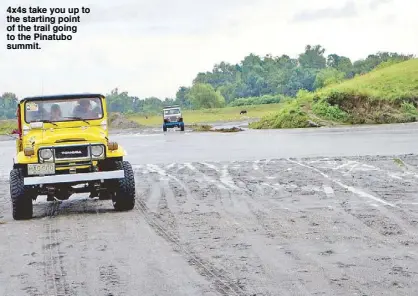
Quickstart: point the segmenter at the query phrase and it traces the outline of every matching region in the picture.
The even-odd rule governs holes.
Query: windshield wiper
[[[38,122],[47,123],[54,124],[52,125],[59,126],[57,124],[49,120],[40,120]]]
[[[72,117],[63,117],[66,118],[71,119],[80,120],[84,122],[85,122],[90,125],[90,124],[87,120],[80,117],[70,116]]]

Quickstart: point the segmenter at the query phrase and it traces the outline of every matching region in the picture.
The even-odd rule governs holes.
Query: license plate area
[[[54,175],[55,173],[55,163],[42,163],[40,164],[29,164],[27,165],[28,175]]]

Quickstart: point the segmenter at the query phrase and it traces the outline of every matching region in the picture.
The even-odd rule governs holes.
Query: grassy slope
[[[184,110],[183,113],[184,120],[186,125],[200,123],[210,123],[228,121],[238,121],[250,118],[260,118],[274,112],[280,108],[284,104],[266,104],[262,105],[233,107],[228,107],[216,109],[209,109],[188,111]],[[147,120],[144,116],[132,115],[127,118],[135,121],[142,125],[149,126],[157,126],[162,124],[162,116],[149,116]],[[240,115],[240,110],[247,110],[247,114]]]
[[[318,91],[318,95],[323,96],[327,96],[333,91],[337,91],[362,96],[372,100],[389,100],[418,98],[418,59],[411,60],[385,67],[381,69],[377,69],[367,74],[346,81],[337,85],[328,87]]]
[[[264,117],[258,122],[251,124],[251,128],[277,128],[308,127],[307,120],[311,120],[325,124],[339,123],[343,124],[352,123],[388,123],[417,121],[418,117],[417,105],[418,101],[418,58],[381,68],[336,85],[329,86],[312,93],[300,92],[297,99],[288,103],[276,114]]]

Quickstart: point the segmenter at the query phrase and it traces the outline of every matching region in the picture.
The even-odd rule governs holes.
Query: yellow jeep
[[[125,151],[118,143],[109,141],[107,111],[105,96],[99,94],[72,94],[68,95],[41,96],[25,98],[19,101],[17,112],[18,127],[16,145],[17,153],[14,159],[14,164],[10,174],[10,193],[13,211],[13,218],[17,220],[33,218],[33,202],[39,195],[46,195],[48,201],[61,200],[67,200],[73,193],[90,193],[91,198],[107,199],[112,200],[115,210],[124,211],[133,209],[135,202],[135,181],[134,174],[131,164],[124,160]]]

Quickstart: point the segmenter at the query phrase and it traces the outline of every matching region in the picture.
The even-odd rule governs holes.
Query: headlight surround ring
[[[48,149],[41,149],[39,153],[40,158],[42,158],[42,160],[48,160],[52,158],[53,157],[53,153],[51,149],[47,148]]]
[[[93,157],[101,157],[104,153],[104,146],[102,145],[92,145],[91,148],[91,152]]]

